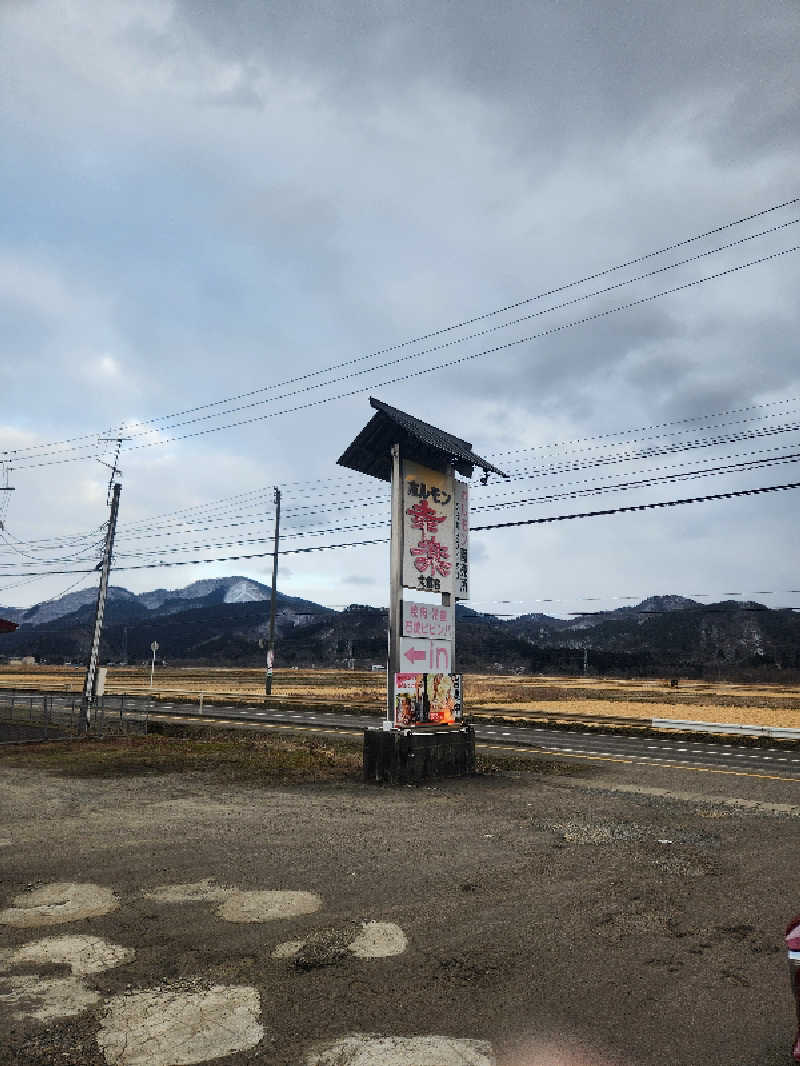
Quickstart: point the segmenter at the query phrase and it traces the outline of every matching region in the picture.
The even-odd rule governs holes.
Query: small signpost
[[[150,685],[151,692],[153,687],[153,682],[155,659],[156,653],[159,649],[159,645],[157,641],[153,641],[150,646],[152,654],[151,670]]]
[[[415,744],[436,753],[419,760],[411,777],[470,772],[474,765],[474,739],[471,729],[462,724],[462,679],[455,665],[455,601],[469,596],[469,488],[456,474],[470,478],[475,467],[504,476],[501,471],[473,452],[471,444],[371,397],[370,402],[376,413],[339,459],[338,464],[392,483],[389,632],[386,715],[381,736],[373,730],[365,730],[364,769],[366,779],[404,780],[400,766],[415,755]],[[433,594],[437,601],[403,599],[404,588],[418,594]],[[400,744],[399,734],[411,739]]]

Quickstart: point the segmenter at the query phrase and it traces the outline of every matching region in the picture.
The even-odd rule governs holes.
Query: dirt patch
[[[177,884],[160,886],[142,893],[145,898],[159,902],[173,903],[196,902],[217,902],[226,899],[230,894],[232,890],[216,884],[208,879],[188,884]]]
[[[371,921],[364,923],[362,930],[349,947],[350,952],[356,957],[366,959],[389,957],[400,954],[406,950],[408,943],[406,935],[398,925],[388,922]]]
[[[0,993],[0,1003],[7,1003],[11,1008],[12,1016],[19,1019],[29,1018],[45,1023],[78,1015],[99,1003],[101,998],[98,992],[87,987],[80,977],[49,978],[35,974],[10,977],[2,980],[0,986],[8,988],[8,992]]]
[[[314,893],[303,891],[233,891],[223,902],[217,911],[219,917],[232,922],[264,922],[279,919],[286,919],[313,913],[321,908],[323,903],[322,898]]]
[[[99,973],[131,961],[135,956],[135,951],[94,936],[65,936],[47,938],[24,945],[9,953],[0,965],[0,969],[9,970],[28,964],[52,964],[68,966],[73,976],[79,976]]]
[[[119,905],[119,900],[111,889],[100,885],[84,883],[56,882],[16,896],[12,902],[12,906],[0,912],[0,924],[24,928],[52,925],[102,916],[116,909]]]
[[[349,924],[343,927],[320,930],[301,940],[292,940],[280,944],[272,951],[272,959],[293,958],[298,969],[312,969],[333,964],[349,955],[362,959],[385,958],[401,954],[407,949],[408,941],[404,932],[396,923],[371,921]]]
[[[109,1066],[179,1066],[203,1062],[255,1047],[262,1039],[265,1031],[260,1023],[260,996],[254,987],[216,985],[204,991],[164,990],[136,991],[112,998],[107,1005],[97,1040]]]
[[[282,738],[274,736],[259,738],[226,735],[226,739],[212,738],[182,738],[157,736],[88,740],[0,750],[0,764],[37,767],[71,777],[100,778],[206,772],[230,781],[263,784],[285,784],[306,781],[350,781],[360,778],[362,770],[361,749],[357,744],[331,740]]]
[[[439,1036],[382,1036],[370,1033],[354,1033],[331,1042],[319,1045],[305,1056],[305,1066],[495,1066],[496,1061],[490,1044],[482,1041]]]

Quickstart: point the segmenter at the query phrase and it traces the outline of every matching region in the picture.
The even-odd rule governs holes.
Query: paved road
[[[629,736],[580,729],[564,730],[532,725],[516,726],[483,724],[475,723],[476,738],[481,748],[556,755],[563,758],[627,762],[684,768],[705,768],[787,780],[800,779],[800,750],[787,747],[753,747],[734,740],[723,742],[673,737]],[[138,711],[146,711],[149,717],[181,722],[208,720],[239,726],[259,724],[262,728],[283,731],[359,735],[365,727],[375,727],[380,720],[375,716],[336,712],[231,706],[223,702],[204,702],[202,714],[197,703],[142,702],[126,704],[126,716],[136,717]],[[72,707],[72,699],[54,695],[52,705],[54,714]],[[0,695],[0,705],[8,702],[8,697]]]
[[[579,729],[559,730],[545,727],[492,725],[476,723],[474,729],[481,747],[509,747],[579,759],[626,761],[674,766],[704,767],[790,778],[800,778],[800,751],[777,747],[757,748],[740,743],[682,739],[627,736]],[[220,718],[232,722],[260,722],[266,727],[282,727],[294,730],[360,734],[365,727],[375,727],[379,720],[374,715],[355,715],[336,712],[245,708],[214,702],[204,704],[204,717]],[[189,721],[200,717],[197,704],[159,704],[155,713]]]

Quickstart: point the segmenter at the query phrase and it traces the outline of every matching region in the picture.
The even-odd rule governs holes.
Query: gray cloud
[[[261,1],[73,4],[39,1],[2,7],[2,63],[9,88],[0,107],[0,131],[10,159],[0,181],[8,216],[0,249],[0,300],[7,317],[0,344],[7,428],[0,447],[14,447],[25,433],[46,441],[131,418],[146,418],[290,379],[559,285],[795,194],[800,166],[799,12],[793,2],[756,7],[741,0],[667,4],[584,3],[265,5]],[[796,257],[787,257],[703,287],[407,382],[379,384],[393,377],[639,296],[796,242],[789,230],[740,249],[488,337],[240,414],[243,419],[361,386],[471,440],[481,454],[585,437],[800,394]],[[750,501],[485,535],[473,550],[475,597],[585,594],[592,591],[690,591],[687,583],[725,576],[746,559],[756,585],[787,583],[795,501],[786,493],[778,501]],[[286,509],[315,504],[314,490],[290,484],[336,475],[335,458],[370,416],[365,394],[175,445],[125,455],[124,521],[266,485],[284,484]],[[8,528],[28,538],[53,532],[98,526],[104,519],[106,468],[85,464],[18,473]],[[385,601],[386,549],[374,545],[353,556],[296,555],[285,590],[334,603],[342,569],[374,584],[374,602]],[[367,481],[322,496],[334,507],[382,489]],[[309,533],[318,522],[297,509],[285,529]],[[775,470],[724,482],[744,486],[781,480]],[[136,589],[152,583],[147,570],[123,578]],[[755,526],[773,549],[753,552]],[[243,572],[236,562],[212,566],[214,572]],[[208,568],[190,567],[185,580],[207,575]]]

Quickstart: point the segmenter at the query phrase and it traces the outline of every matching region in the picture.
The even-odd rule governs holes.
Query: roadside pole
[[[97,666],[111,563],[121,488],[121,484],[117,481],[113,487],[110,515],[107,530],[102,561],[100,565],[101,574],[97,600],[93,635],[88,658],[86,675],[82,697],[79,724],[79,734],[86,734],[90,728],[92,709],[96,696]]]
[[[158,642],[154,641],[149,645],[152,653],[150,682],[150,691],[152,692],[153,687],[155,659],[159,646]]]
[[[399,443],[394,443],[391,448],[392,468],[391,493],[391,522],[390,577],[387,685],[386,729],[390,729],[394,722],[394,695],[395,675],[400,670],[400,640],[402,629],[402,581],[404,538],[403,508],[404,504],[404,497]]]
[[[274,652],[276,597],[276,590],[278,567],[279,547],[280,509],[280,491],[276,486],[274,490],[275,507],[274,544],[270,610],[269,636],[266,666],[265,692],[267,696],[271,695]]]

